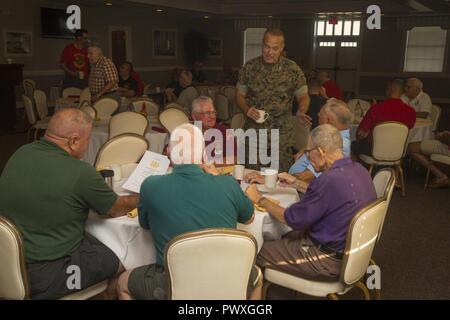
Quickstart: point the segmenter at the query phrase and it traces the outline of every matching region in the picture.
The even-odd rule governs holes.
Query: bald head
[[[89,115],[79,110],[80,109],[67,108],[60,111],[56,112],[49,122],[45,135],[46,139],[56,144],[65,150],[73,156],[78,158],[82,157],[88,144],[92,128],[92,120]]]
[[[174,129],[170,136],[169,148],[171,161],[176,165],[185,164],[201,164],[203,161],[203,156],[205,148],[205,143],[202,131],[197,126],[187,123],[179,126]]]
[[[268,29],[264,34],[263,40],[262,57],[265,63],[270,64],[274,64],[278,62],[283,51],[285,43],[284,35],[282,31],[278,29]]]
[[[402,96],[404,87],[404,82],[400,79],[397,79],[390,81],[388,84],[386,92],[386,96],[390,98],[399,98]]]
[[[67,108],[56,112],[49,122],[46,134],[59,136],[60,137],[68,137],[74,134],[82,135],[88,131],[90,131],[92,126],[92,119],[85,113],[78,109],[71,108]]]

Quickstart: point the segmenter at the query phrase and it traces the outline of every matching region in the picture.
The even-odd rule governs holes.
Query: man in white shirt
[[[429,118],[429,114],[431,113],[432,106],[432,102],[430,96],[423,91],[423,85],[422,81],[416,78],[411,78],[406,81],[404,90],[405,91],[401,98],[405,103],[409,105],[416,110],[416,118]]]

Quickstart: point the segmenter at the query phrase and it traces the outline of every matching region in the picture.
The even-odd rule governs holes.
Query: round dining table
[[[156,262],[156,251],[153,239],[150,231],[140,227],[137,217],[124,216],[116,218],[104,218],[93,212],[91,212],[86,223],[86,231],[91,234],[108,247],[114,252],[127,270],[144,265],[152,264]],[[246,225],[237,223],[237,228],[248,232],[254,236],[258,245],[258,253],[262,246],[265,240],[277,240],[293,229],[285,225],[281,224],[266,212],[258,211],[255,207],[255,217],[251,224]],[[278,187],[274,189],[267,189],[262,185],[258,185],[258,189],[267,197],[279,201],[280,206],[287,207],[294,203],[299,201],[299,196],[296,190],[292,188]],[[113,188],[118,195],[127,195],[131,193],[121,187],[133,170],[128,169],[125,173],[122,169],[121,180],[113,182]],[[242,181],[241,186],[244,191],[249,186]]]
[[[94,165],[97,154],[103,144],[108,141],[109,135],[108,119],[104,120],[94,121],[91,136],[90,142],[87,148],[82,160],[89,163],[89,164]],[[160,128],[157,128],[149,124],[149,128],[145,134],[145,137],[149,143],[149,151],[157,153],[162,154],[166,145],[167,145],[169,141],[169,137],[168,133],[164,132],[160,132]]]

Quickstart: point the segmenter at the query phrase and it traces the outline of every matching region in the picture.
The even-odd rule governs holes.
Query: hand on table
[[[245,192],[247,196],[252,202],[256,204],[261,200],[262,196],[258,190],[256,184],[251,184],[246,190]]]
[[[244,177],[244,181],[250,184],[256,183],[259,184],[264,184],[265,180],[264,176],[263,176],[258,172],[253,172],[249,173]]]
[[[297,179],[296,177],[285,172],[278,174],[278,177],[281,183],[286,185],[291,186],[297,181]]]

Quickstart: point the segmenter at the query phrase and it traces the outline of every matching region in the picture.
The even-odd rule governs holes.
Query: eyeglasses
[[[209,112],[200,112],[197,114],[204,116],[202,115],[211,117],[213,116],[216,116],[217,114],[217,112],[216,111],[213,111]]]

